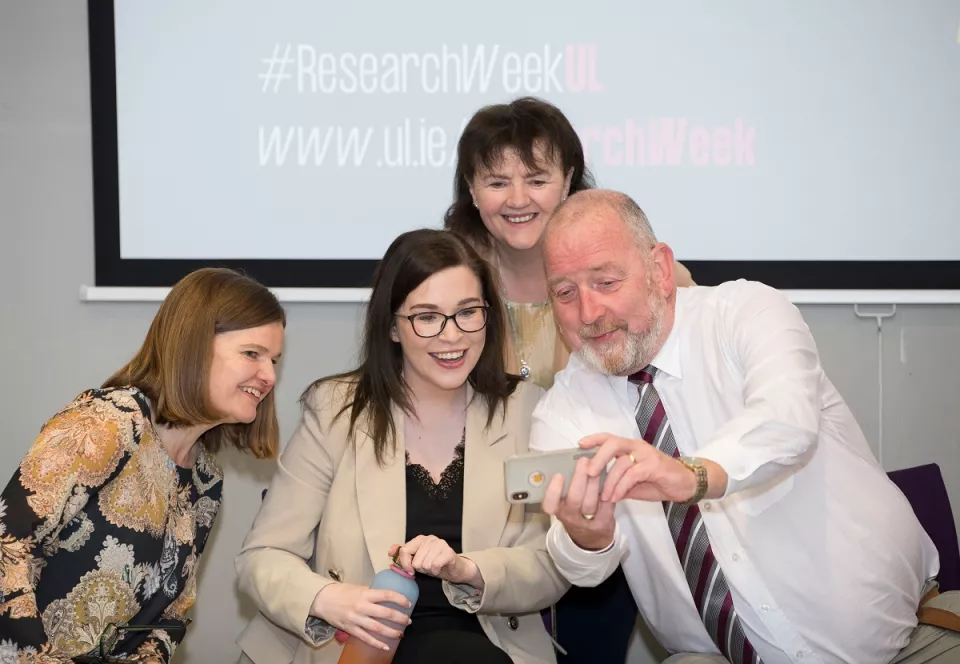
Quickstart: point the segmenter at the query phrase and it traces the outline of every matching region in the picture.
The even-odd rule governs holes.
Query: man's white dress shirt
[[[659,369],[654,382],[681,453],[718,462],[730,478],[725,496],[699,505],[713,550],[726,577],[746,635],[765,664],[868,664],[889,662],[908,642],[925,581],[939,572],[938,553],[904,497],[876,461],[854,417],[822,369],[814,341],[798,310],[779,292],[756,282],[736,281],[716,287],[678,288],[675,323],[653,365]],[[660,643],[671,652],[718,653],[695,607],[660,502],[625,500],[616,506],[616,544],[604,552],[587,552],[576,546],[556,519],[548,535],[548,549],[561,572],[576,586],[597,586],[621,564],[640,611]],[[639,401],[639,390],[624,377],[604,376],[574,356],[536,408],[530,448],[545,451],[574,447],[583,436],[599,432],[640,439],[634,415]]]

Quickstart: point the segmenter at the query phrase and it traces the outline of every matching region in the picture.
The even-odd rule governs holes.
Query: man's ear
[[[673,251],[667,244],[661,242],[656,244],[651,251],[652,275],[653,280],[658,286],[664,295],[669,295],[676,289],[675,258]]]

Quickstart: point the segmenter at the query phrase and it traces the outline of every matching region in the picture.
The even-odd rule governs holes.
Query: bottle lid
[[[407,572],[401,565],[399,559],[399,549],[397,554],[391,557],[393,563],[390,567],[393,571],[402,575],[407,578],[414,579],[414,574]]]

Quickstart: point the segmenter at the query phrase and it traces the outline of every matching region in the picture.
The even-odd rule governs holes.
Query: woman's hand
[[[394,591],[376,589],[345,583],[331,583],[318,592],[311,607],[310,614],[324,620],[345,632],[378,649],[388,650],[389,646],[376,638],[378,636],[388,639],[399,639],[402,635],[402,631],[383,624],[379,620],[387,620],[400,627],[404,627],[411,622],[407,615],[395,609],[381,605],[385,603],[392,603],[408,609],[410,604],[406,597]]]
[[[442,579],[454,584],[466,584],[481,590],[484,585],[483,578],[477,565],[471,560],[454,552],[447,542],[435,536],[429,535],[420,535],[402,545],[393,545],[387,555],[398,558],[401,567],[412,574],[418,572]]]

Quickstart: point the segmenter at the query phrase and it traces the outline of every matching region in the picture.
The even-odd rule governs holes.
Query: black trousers
[[[637,621],[638,609],[621,568],[619,566],[614,574],[597,587],[589,588],[572,587],[556,605],[557,640],[567,652],[566,656],[558,653],[558,664],[623,664],[626,659],[629,642]]]
[[[399,644],[392,664],[512,664],[511,658],[491,642],[481,628],[475,615],[463,613],[462,615],[440,616],[432,616],[416,620],[405,630],[404,635]]]

